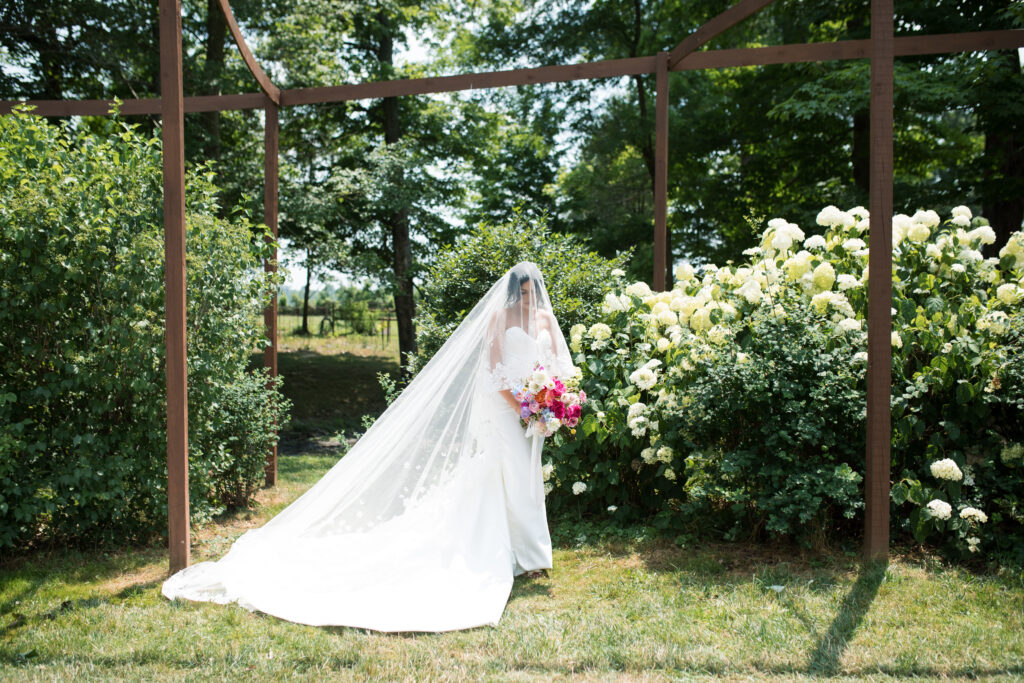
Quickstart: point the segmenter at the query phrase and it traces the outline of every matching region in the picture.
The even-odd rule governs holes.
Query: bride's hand
[[[518,418],[520,415],[520,411],[521,407],[519,402],[515,398],[511,391],[507,390],[502,390],[501,393],[503,397],[509,404],[513,409]]]

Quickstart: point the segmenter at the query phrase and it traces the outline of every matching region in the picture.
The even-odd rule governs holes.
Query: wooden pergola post
[[[887,559],[889,550],[891,447],[891,352],[892,256],[894,85],[894,0],[871,0],[870,163],[870,237],[868,295],[868,345],[864,560]]]
[[[265,128],[264,142],[265,166],[264,222],[270,228],[275,242],[278,235],[278,182],[279,106],[267,97],[265,108]],[[271,377],[276,378],[278,374],[277,357],[278,346],[277,321],[278,296],[275,289],[271,302],[264,311],[264,320],[271,345],[264,350],[264,365],[268,368]],[[267,486],[275,486],[277,481],[277,448],[275,444],[268,454],[265,469],[265,482]],[[276,246],[272,258],[265,261],[265,270],[272,273],[277,271],[277,260],[278,254]]]
[[[657,291],[663,291],[666,287],[666,270],[670,256],[667,252],[667,190],[669,122],[668,109],[669,89],[668,52],[661,52],[657,55],[656,68],[656,111],[655,126],[654,231],[653,288]]]
[[[161,87],[162,152],[165,260],[165,323],[167,420],[168,518],[170,569],[174,573],[190,564],[190,539],[188,485],[188,412],[187,408],[185,222],[182,50],[180,0],[159,0],[159,19]]]

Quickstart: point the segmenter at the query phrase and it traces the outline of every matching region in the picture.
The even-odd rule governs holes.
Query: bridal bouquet
[[[513,387],[513,392],[520,405],[520,415],[527,429],[527,433],[545,437],[553,435],[564,425],[573,433],[580,418],[582,404],[586,402],[586,392],[577,389],[575,379],[567,381],[568,385],[557,377],[547,373],[541,364],[537,362],[533,371],[520,383]]]

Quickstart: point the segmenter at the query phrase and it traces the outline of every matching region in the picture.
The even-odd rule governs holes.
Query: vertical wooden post
[[[167,420],[168,518],[170,569],[172,573],[189,566],[190,558],[188,476],[188,416],[187,412],[185,220],[183,107],[181,23],[180,0],[159,0],[159,21],[161,80],[162,156],[164,195],[165,287],[165,324]]]
[[[657,55],[656,68],[656,111],[655,136],[654,226],[653,285],[654,291],[663,291],[666,286],[667,250],[667,183],[668,161],[668,94],[669,87],[668,52],[661,52]]]
[[[278,163],[279,132],[278,106],[267,97],[265,105],[265,137],[264,142],[265,172],[264,222],[271,230],[275,241],[278,234]],[[271,343],[264,353],[264,364],[269,370],[271,377],[277,377],[278,326],[277,311],[278,299],[276,289],[271,302],[264,312],[265,324]],[[268,452],[265,468],[266,486],[275,486],[277,479],[277,445]],[[265,261],[266,272],[276,272],[278,252],[275,248],[272,260]]]
[[[871,0],[871,34],[870,141],[870,237],[868,303],[867,431],[865,493],[866,523],[864,545],[864,560],[887,559],[889,550],[891,447],[891,345],[893,176],[893,109],[894,13],[893,0]]]

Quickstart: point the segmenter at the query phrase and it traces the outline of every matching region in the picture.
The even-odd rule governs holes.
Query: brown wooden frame
[[[1024,30],[1015,29],[952,34],[893,37],[893,0],[871,0],[871,39],[705,51],[695,51],[724,31],[770,4],[774,0],[742,0],[694,31],[671,51],[645,57],[492,72],[298,89],[279,90],[260,67],[242,37],[227,0],[218,0],[232,35],[262,93],[182,97],[181,0],[160,0],[161,97],[126,100],[119,104],[120,115],[160,114],[163,122],[166,279],[169,551],[171,572],[189,565],[187,394],[185,320],[185,269],[183,113],[263,108],[265,112],[265,187],[264,220],[277,238],[278,107],[655,73],[656,77],[654,268],[654,289],[663,289],[667,278],[668,73],[676,71],[829,60],[867,59],[871,60],[870,115],[871,126],[870,189],[871,234],[883,245],[891,245],[893,198],[893,59],[900,56],[1021,48],[1024,44]],[[871,249],[869,259],[867,417],[864,560],[886,559],[889,543],[891,345],[891,249]],[[108,115],[113,100],[59,101],[27,101],[42,116]],[[264,314],[272,345],[265,351],[265,365],[277,376],[276,297]],[[267,458],[267,485],[276,483],[276,448]],[[0,101],[0,114],[7,114],[22,101]],[[276,270],[276,254],[264,266]]]

